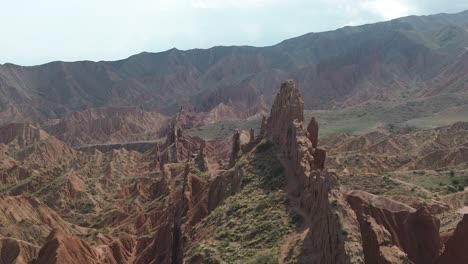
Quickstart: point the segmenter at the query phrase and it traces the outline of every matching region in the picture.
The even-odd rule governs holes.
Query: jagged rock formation
[[[319,126],[313,117],[306,127],[303,114],[304,104],[298,89],[292,81],[284,83],[273,105],[268,121],[262,119],[261,132],[256,137],[254,131],[236,131],[231,140],[206,141],[183,132],[183,126],[176,122],[171,123],[166,143],[143,142],[138,146],[128,144],[95,146],[88,146],[85,151],[73,149],[53,136],[32,125],[20,124],[0,128],[0,180],[3,194],[11,195],[32,193],[37,199],[26,196],[0,196],[0,257],[2,262],[27,264],[66,263],[143,264],[152,263],[205,263],[209,260],[235,262],[231,257],[236,256],[255,263],[258,252],[265,250],[273,262],[326,263],[429,263],[438,257],[441,246],[438,221],[425,208],[423,200],[413,208],[386,198],[363,193],[347,193],[345,199],[338,183],[336,174],[325,169],[326,151],[318,141]],[[462,247],[464,238],[463,221],[447,244],[439,263],[464,261]],[[441,129],[428,149],[448,145],[449,139],[443,135],[461,135],[453,140],[465,144],[464,123]],[[370,146],[370,150],[383,152],[376,140],[386,136],[375,134],[352,144]],[[430,212],[444,212],[450,209],[433,207]],[[456,155],[454,162],[463,163],[464,155]],[[248,219],[239,226],[238,220],[246,215]],[[229,160],[228,169],[222,162],[215,164],[220,160]],[[391,144],[396,151],[400,146]]]
[[[203,172],[206,172],[208,169],[208,164],[206,158],[206,142],[203,140],[202,139],[200,146],[198,154],[195,160],[195,164],[196,163],[199,170]]]
[[[255,141],[255,131],[252,127],[249,131],[249,143],[251,143]]]
[[[305,263],[364,263],[364,255],[356,216],[339,191],[336,176],[332,173],[325,171],[320,171],[321,167],[315,164],[313,154],[313,146],[303,125],[304,119],[303,113],[304,107],[302,98],[293,81],[287,81],[281,85],[280,91],[273,104],[268,121],[268,138],[278,146],[283,156],[282,160],[285,168],[288,184],[289,195],[293,204],[299,212],[303,212],[310,228],[304,243],[304,247],[301,261]]]
[[[392,134],[375,131],[360,135],[354,135],[342,134],[333,136],[324,140],[322,145],[326,145],[327,149],[333,149],[328,154],[328,167],[332,167],[340,172],[355,173],[382,173],[386,172],[414,170],[449,170],[464,169],[468,168],[468,122],[458,122],[451,125],[432,129],[427,129],[402,133]]]
[[[31,145],[47,138],[49,135],[40,129],[30,124],[26,123],[11,123],[0,128],[0,143],[7,145],[12,145],[21,148]]]
[[[39,252],[37,259],[33,261],[33,264],[57,264],[61,263],[78,264],[86,263],[89,264],[95,264],[102,263],[99,259],[99,257],[97,253],[90,245],[76,237],[65,233],[59,229],[55,229],[49,235],[46,243]]]
[[[318,144],[318,135],[319,127],[315,117],[312,117],[307,128],[307,130],[309,134],[309,138],[312,143],[312,147],[315,148],[317,148]]]
[[[0,263],[5,264],[28,264],[36,256],[38,251],[39,251],[39,247],[30,243],[24,241],[18,240],[11,238],[0,238],[0,253],[1,259]]]
[[[430,214],[426,208],[422,207],[417,210],[406,205],[384,197],[377,196],[361,191],[354,191],[346,195],[346,200],[357,214],[363,239],[364,250],[366,263],[385,263],[384,258],[387,258],[389,252],[395,252],[397,256],[401,256],[399,264],[409,260],[416,264],[430,263],[437,257],[442,246],[439,233],[439,220]],[[400,249],[405,253],[398,252]]]
[[[44,125],[44,129],[50,134],[72,146],[76,146],[92,144],[127,142],[145,140],[149,137],[157,137],[161,135],[163,129],[167,124],[168,118],[156,112],[152,112],[144,111],[136,107],[106,107],[104,108],[93,108],[64,117],[59,120],[49,122]]]
[[[35,198],[28,196],[0,196],[0,237],[10,237],[36,244],[42,243],[51,230],[55,228],[59,228],[68,232],[74,232],[76,230],[53,210],[42,203]]]
[[[171,122],[170,126],[166,135],[166,146],[168,146],[176,142],[178,137],[179,129],[180,129],[178,126],[177,120],[173,120],[175,121]]]
[[[238,130],[236,130],[232,137],[232,146],[230,158],[229,163],[229,167],[232,167],[235,163],[236,162],[239,155],[240,154],[241,146],[240,134]]]

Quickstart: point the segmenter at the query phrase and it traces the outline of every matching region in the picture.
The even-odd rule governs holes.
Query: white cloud
[[[413,14],[417,13],[417,8],[413,5],[407,1],[397,0],[368,0],[361,2],[362,9],[363,8],[377,15],[378,15],[386,20],[388,20]]]

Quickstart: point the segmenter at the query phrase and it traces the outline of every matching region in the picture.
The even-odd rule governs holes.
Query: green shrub
[[[294,227],[296,228],[300,228],[301,227],[303,223],[303,219],[302,216],[294,212],[291,212],[289,219],[289,224]]]
[[[197,168],[193,168],[191,171],[192,174],[196,174],[197,175],[201,174],[201,171]]]

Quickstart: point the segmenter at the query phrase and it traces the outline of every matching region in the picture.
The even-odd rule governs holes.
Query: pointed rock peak
[[[290,127],[294,123],[304,123],[304,104],[303,99],[298,89],[295,84],[292,80],[288,80],[281,85],[280,91],[277,95],[272,106],[270,115],[268,119],[268,132],[270,136],[272,136],[275,141],[282,141],[279,139],[286,136]]]
[[[318,144],[318,137],[319,127],[318,123],[315,118],[316,117],[312,117],[307,128],[307,130],[309,134],[309,139],[311,140],[313,148],[317,148]]]
[[[168,146],[171,144],[176,142],[178,138],[182,137],[183,132],[182,131],[177,120],[178,119],[174,119],[170,124],[167,135],[166,140],[166,146]]]
[[[241,149],[240,132],[237,130],[236,130],[233,135],[232,140],[232,148],[230,160],[229,165],[229,167],[233,167],[234,166],[239,155],[239,153]]]
[[[177,137],[178,139],[182,137],[183,135],[183,131],[179,126],[177,129]]]
[[[204,172],[208,170],[208,163],[207,163],[205,150],[206,148],[206,141],[202,140],[200,144],[200,146],[197,157],[196,156],[195,162],[197,166],[200,171]]]
[[[255,141],[255,130],[252,128],[250,128],[249,135],[249,143],[251,143]]]

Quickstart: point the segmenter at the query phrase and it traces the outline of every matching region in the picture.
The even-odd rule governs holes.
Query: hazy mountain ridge
[[[385,22],[354,27],[347,27],[333,31],[308,34],[284,41],[274,46],[258,48],[246,46],[218,47],[182,51],[175,49],[157,53],[141,53],[120,61],[107,61],[53,62],[38,66],[26,67],[9,64],[0,65],[0,110],[5,119],[12,118],[12,112],[37,120],[62,117],[74,112],[96,107],[119,106],[139,106],[145,110],[173,114],[178,111],[181,105],[192,107],[200,111],[209,111],[221,102],[240,109],[247,109],[255,115],[255,106],[261,102],[271,104],[274,92],[270,87],[276,87],[281,80],[292,78],[298,82],[305,99],[306,109],[328,109],[334,107],[352,106],[371,100],[392,101],[467,90],[466,74],[468,38],[468,11],[456,14],[442,14],[422,17],[412,16]]]

